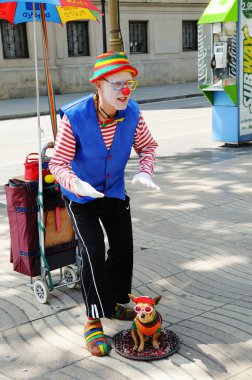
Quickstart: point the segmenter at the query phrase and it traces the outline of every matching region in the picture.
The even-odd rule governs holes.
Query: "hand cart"
[[[7,209],[9,221],[11,246],[10,251],[10,260],[13,264],[14,271],[30,276],[30,283],[26,285],[31,287],[38,302],[45,303],[48,301],[49,292],[57,288],[65,286],[69,288],[79,287],[80,283],[79,276],[80,259],[77,242],[64,202],[61,197],[60,186],[56,183],[47,184],[43,183],[43,173],[48,173],[48,166],[49,160],[46,156],[47,149],[54,148],[54,143],[50,142],[43,148],[40,159],[39,181],[27,182],[23,180],[12,178],[5,187],[7,202]],[[57,275],[52,277],[51,272],[59,268]]]

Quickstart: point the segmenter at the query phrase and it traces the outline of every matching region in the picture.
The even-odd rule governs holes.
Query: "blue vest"
[[[125,200],[125,188],[124,173],[127,162],[130,156],[131,150],[134,140],[135,131],[138,125],[139,117],[139,107],[134,101],[130,100],[125,111],[118,111],[116,119],[124,118],[123,122],[118,121],[113,141],[109,150],[106,148],[100,128],[92,95],[77,100],[61,108],[60,113],[61,118],[65,114],[69,119],[76,142],[76,149],[75,156],[71,163],[73,172],[82,180],[87,182],[91,185],[98,191],[102,192],[107,197],[113,197]],[[95,199],[87,196],[83,197],[78,197],[74,194],[61,186],[62,193],[69,199],[79,203],[86,203]]]

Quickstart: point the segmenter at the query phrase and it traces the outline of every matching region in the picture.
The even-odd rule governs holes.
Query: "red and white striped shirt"
[[[74,137],[70,123],[66,115],[64,115],[60,122],[58,131],[55,143],[54,152],[49,165],[51,173],[53,174],[55,179],[66,189],[74,193],[74,184],[77,178],[71,167],[71,161],[75,158],[76,142],[75,137]],[[144,172],[153,176],[155,156],[155,151],[158,145],[152,136],[145,122],[141,112],[140,111],[138,125],[135,132],[133,147],[139,157],[139,172]],[[113,141],[116,128],[117,122],[113,122],[100,129],[107,149],[109,150]]]

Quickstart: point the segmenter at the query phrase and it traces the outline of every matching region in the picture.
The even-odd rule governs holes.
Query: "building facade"
[[[128,54],[131,63],[139,69],[139,85],[145,86],[192,81],[197,81],[197,22],[209,2],[208,0],[134,0],[120,0],[120,25],[124,51]],[[55,94],[88,91],[93,89],[93,85],[88,82],[92,72],[95,57],[103,52],[103,37],[102,22],[87,21],[68,22],[64,27],[58,24],[48,23],[50,67],[52,75]],[[7,22],[0,19],[0,99],[35,96],[35,80],[33,27],[32,23],[18,24],[13,27]],[[47,91],[44,70],[42,42],[40,24],[37,23],[37,36],[40,94],[45,95]],[[106,20],[107,42],[109,38],[109,15],[106,1]],[[96,6],[101,9],[101,3],[93,1]]]

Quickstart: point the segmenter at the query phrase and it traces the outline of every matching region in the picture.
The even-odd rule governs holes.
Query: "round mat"
[[[178,336],[173,332],[165,328],[161,328],[161,334],[158,340],[159,344],[159,348],[155,350],[152,346],[152,338],[150,337],[145,343],[144,350],[143,352],[133,351],[134,343],[131,334],[131,329],[123,330],[112,337],[112,346],[116,351],[119,354],[127,358],[134,360],[142,360],[147,361],[161,359],[165,357],[169,356],[173,354],[178,350],[180,343]]]

